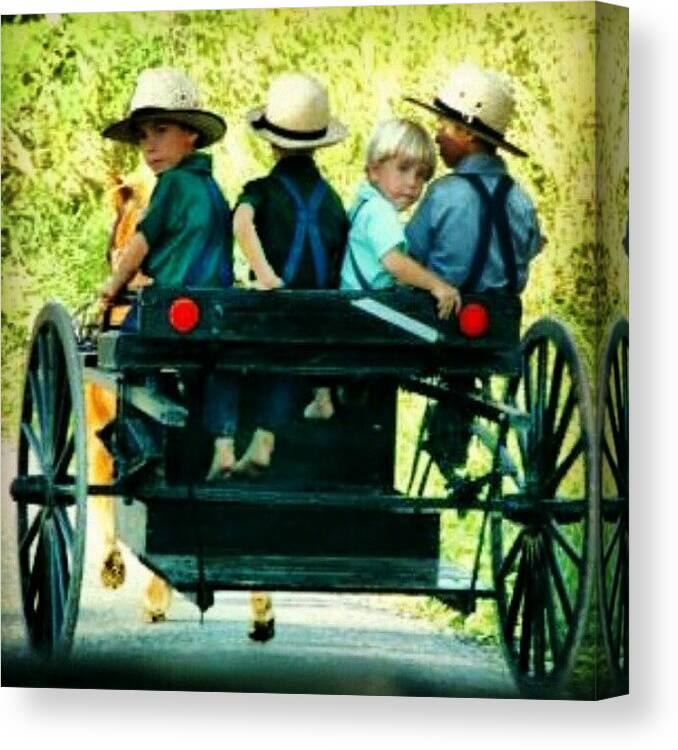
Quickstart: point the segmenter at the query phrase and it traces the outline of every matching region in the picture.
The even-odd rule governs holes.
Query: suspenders
[[[491,194],[478,174],[468,173],[461,173],[454,176],[466,180],[476,191],[481,201],[481,208],[479,224],[479,236],[468,274],[461,287],[462,292],[473,290],[478,284],[488,260],[493,226],[495,227],[507,281],[507,290],[514,293],[517,289],[517,273],[515,255],[506,207],[508,194],[514,183],[512,178],[506,174],[502,175]],[[366,290],[371,287],[360,269],[353,252],[349,250],[348,255],[352,270],[361,289]],[[362,201],[349,217],[352,225],[366,201]]]
[[[461,173],[454,176],[466,180],[476,191],[481,201],[482,207],[480,214],[480,229],[477,243],[469,272],[461,287],[462,291],[473,290],[479,282],[489,256],[492,226],[496,229],[499,247],[507,279],[507,291],[514,293],[517,289],[517,275],[515,255],[506,207],[508,194],[514,183],[511,177],[505,174],[501,176],[492,194],[490,193],[478,174]]]
[[[371,288],[369,283],[360,269],[352,249],[349,245],[348,250],[348,255],[353,272],[360,288],[364,291],[368,290]],[[355,222],[356,217],[367,202],[366,198],[359,204],[349,217],[351,225]]]
[[[189,286],[197,286],[204,285],[204,277],[208,264],[212,262],[210,252],[218,241],[224,246],[226,236],[230,235],[231,231],[230,224],[231,220],[230,213],[224,199],[214,181],[210,178],[206,182],[209,198],[216,216],[223,217],[223,221],[213,220],[210,230],[201,253],[189,267],[184,279],[184,285]],[[220,283],[227,288],[233,285],[233,277],[230,259],[224,254],[219,261],[219,275]]]
[[[294,182],[284,175],[278,173],[277,178],[284,187],[295,205],[296,213],[296,222],[294,236],[282,274],[282,278],[285,284],[289,284],[294,280],[303,256],[304,247],[307,235],[310,243],[314,266],[316,282],[319,289],[327,286],[329,275],[326,250],[321,235],[318,220],[319,209],[327,190],[326,181],[319,179],[307,200],[304,199]]]

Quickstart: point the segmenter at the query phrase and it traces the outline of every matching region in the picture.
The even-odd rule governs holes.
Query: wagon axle
[[[10,486],[10,494],[15,502],[32,504],[45,507],[64,506],[70,506],[74,504],[74,488],[72,484],[56,483],[52,477],[35,475],[35,476],[16,478]]]

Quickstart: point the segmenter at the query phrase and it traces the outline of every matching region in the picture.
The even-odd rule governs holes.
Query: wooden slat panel
[[[144,337],[186,340],[205,339],[238,342],[312,344],[316,346],[352,343],[375,345],[420,345],[422,340],[399,327],[386,323],[355,307],[352,301],[368,298],[439,330],[444,337],[443,345],[475,349],[518,344],[521,308],[518,296],[497,294],[471,295],[465,301],[481,301],[490,311],[490,328],[487,335],[479,339],[466,339],[460,334],[455,317],[447,321],[437,320],[433,299],[426,293],[403,289],[384,292],[308,291],[280,291],[263,293],[250,290],[190,290],[190,296],[199,305],[201,313],[197,327],[189,335],[177,334],[169,325],[168,312],[171,302],[179,296],[186,296],[186,290],[148,287],[140,295],[140,317],[141,333]]]
[[[378,510],[355,511],[349,508],[328,507],[232,505],[221,503],[189,503],[149,504],[146,522],[146,553],[177,554],[234,554],[306,556],[405,557],[431,558],[439,555],[439,516],[435,514],[413,514],[405,515]]]
[[[204,559],[204,579],[207,586],[213,589],[252,589],[306,591],[431,593],[466,592],[470,587],[470,575],[450,563],[440,563],[438,559],[317,557],[261,556],[257,557],[241,555],[212,557]],[[178,590],[195,591],[200,575],[198,560],[193,556],[160,555],[142,555],[142,561],[164,577]],[[482,583],[475,588],[479,597],[493,597],[492,588]]]
[[[198,340],[182,340],[179,347],[175,341],[149,339],[110,332],[100,336],[98,342],[98,363],[100,367],[112,370],[124,370],[129,369],[153,371],[163,367],[172,369],[193,370],[209,367],[246,374],[250,372],[362,377],[385,375],[403,378],[429,376],[438,373],[482,376],[497,373],[520,373],[520,355],[517,349],[490,351],[469,349],[455,354],[437,345],[406,346],[400,341],[394,342],[390,348],[372,349],[357,342],[348,347],[337,344],[323,348],[320,344],[291,345],[282,340],[261,347],[239,344],[211,344]]]

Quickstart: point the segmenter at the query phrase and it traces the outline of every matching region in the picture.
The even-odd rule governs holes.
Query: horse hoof
[[[160,623],[166,621],[166,613],[161,611],[144,610],[143,615],[143,621],[148,624],[155,624]]]
[[[263,643],[269,641],[275,636],[275,630],[274,619],[271,619],[265,622],[257,622],[253,623],[253,626],[248,633],[248,637],[253,641]]]
[[[121,552],[116,547],[109,552],[103,561],[100,575],[102,584],[105,588],[116,589],[124,583],[126,575],[126,567]]]

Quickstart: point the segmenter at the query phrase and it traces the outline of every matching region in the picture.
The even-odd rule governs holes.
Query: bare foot
[[[235,465],[234,439],[226,437],[220,437],[215,439],[214,452],[212,462],[206,477],[206,481],[213,481],[221,479],[225,479],[229,477]]]
[[[243,455],[233,468],[234,473],[250,476],[257,476],[267,469],[270,465],[275,443],[275,435],[269,431],[257,428],[255,432],[249,446]]]
[[[317,391],[315,398],[304,408],[304,416],[306,419],[325,420],[332,418],[334,414],[334,407],[329,392],[325,395]]]

